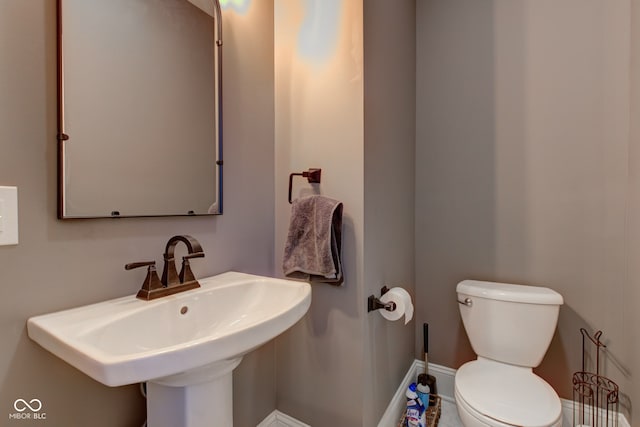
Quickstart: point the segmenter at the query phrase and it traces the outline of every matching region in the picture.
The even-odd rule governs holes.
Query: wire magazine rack
[[[573,427],[618,427],[619,386],[608,378],[600,375],[600,351],[607,346],[599,340],[603,331],[597,331],[592,337],[584,328],[580,328],[582,339],[582,370],[573,374]],[[596,373],[586,371],[585,364],[586,338],[596,346]]]

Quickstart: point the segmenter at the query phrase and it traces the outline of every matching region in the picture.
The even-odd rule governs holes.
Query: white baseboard
[[[563,419],[563,426],[573,426],[573,420],[574,402],[570,400],[565,399],[561,399]],[[617,413],[617,424],[612,424],[620,427],[631,427],[629,422],[626,418],[623,413]],[[592,411],[585,410],[585,413],[589,413]],[[604,418],[601,418],[600,420],[601,424]],[[601,414],[603,412],[598,412]]]
[[[395,427],[402,414],[405,409],[406,405],[405,391],[410,384],[415,381],[419,373],[424,372],[424,361],[416,359],[412,364],[393,397],[379,423],[377,427]],[[442,400],[455,403],[455,387],[454,382],[456,370],[435,364],[429,363],[429,374],[433,375],[436,379],[438,394]],[[563,426],[571,426],[573,422],[573,401],[564,399],[561,399],[563,419]],[[618,413],[618,427],[631,427],[624,414]]]
[[[265,418],[257,427],[310,427],[309,425],[304,423],[289,416],[277,410],[275,410]]]
[[[406,407],[405,391],[410,384],[415,381],[419,373],[424,372],[424,361],[416,359],[412,363],[378,424],[378,427],[396,427],[397,423]],[[454,382],[456,370],[436,364],[429,363],[429,374],[433,375],[436,379],[438,395],[444,400],[455,404],[455,389]],[[256,427],[312,427],[299,421],[285,414],[275,410]],[[573,422],[573,401],[565,399],[561,399],[562,408],[563,426],[571,426]],[[629,422],[623,414],[618,413],[618,427],[631,427]]]

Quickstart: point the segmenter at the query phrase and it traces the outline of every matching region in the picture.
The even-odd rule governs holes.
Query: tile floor
[[[457,408],[454,402],[442,399],[442,411],[440,419],[437,427],[462,427],[462,424],[458,415]]]

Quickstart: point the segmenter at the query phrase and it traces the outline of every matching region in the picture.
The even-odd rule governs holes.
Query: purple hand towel
[[[341,285],[343,281],[342,269],[340,256],[341,248],[342,214],[343,206],[341,202],[323,196],[315,195],[294,200],[292,204],[292,211],[288,235],[284,253],[283,266],[284,273],[287,277],[307,280],[311,282],[329,283],[335,285]]]

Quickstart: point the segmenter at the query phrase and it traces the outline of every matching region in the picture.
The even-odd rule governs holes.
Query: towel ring
[[[308,183],[321,183],[321,169],[317,168],[310,168],[310,170],[299,173],[290,173],[289,177],[288,200],[289,204],[292,204],[292,192],[293,176],[301,176],[307,178]]]

